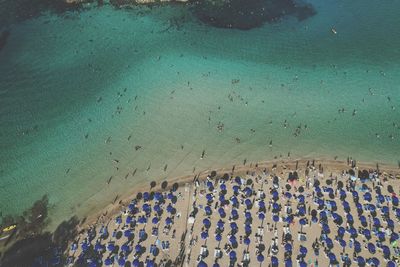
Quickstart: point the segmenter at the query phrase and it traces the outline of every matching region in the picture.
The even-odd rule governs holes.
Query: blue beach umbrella
[[[119,257],[118,264],[118,265],[122,267],[123,266],[124,266],[126,261],[122,256],[120,259]]]
[[[112,243],[108,243],[107,248],[108,251],[114,251],[115,247],[116,246]]]
[[[208,232],[207,231],[203,231],[201,234],[201,238],[204,240],[208,238]]]
[[[131,216],[127,216],[126,218],[126,222],[124,223],[129,224],[130,224],[132,220],[132,217]]]
[[[132,232],[130,229],[128,229],[124,231],[124,236],[130,238],[128,237],[132,236],[133,233]]]
[[[231,252],[230,250],[229,256],[231,260],[235,260],[236,258],[236,253],[233,249]]]
[[[271,265],[274,267],[279,265],[279,262],[277,257],[273,256],[271,258]]]
[[[230,235],[229,242],[232,244],[236,244],[237,242],[237,240],[235,236],[233,234],[231,237]]]
[[[238,230],[238,226],[237,223],[233,222],[231,222],[230,225],[231,229],[234,230]]]
[[[207,264],[203,261],[202,260],[198,263],[197,267],[207,267]]]
[[[385,266],[390,267],[396,267],[396,264],[392,261],[388,261],[387,265]]]
[[[251,219],[252,217],[251,213],[247,211],[245,213],[245,218],[247,219]]]
[[[157,224],[159,221],[157,217],[153,217],[152,219],[152,223],[155,224]]]
[[[146,265],[146,267],[154,267],[154,261],[152,260],[147,260]]]
[[[292,245],[290,243],[286,243],[284,247],[285,251],[289,252],[292,251]]]
[[[128,245],[127,244],[123,244],[121,247],[121,250],[125,252],[128,252],[130,249]]]
[[[226,189],[226,184],[222,183],[220,186],[220,189],[223,191],[227,190]]]
[[[285,258],[285,267],[292,267],[293,266],[292,259],[291,258],[287,258],[286,260]]]
[[[260,220],[264,220],[265,218],[265,214],[264,213],[260,213],[259,212],[258,217]]]
[[[108,266],[112,265],[113,263],[113,258],[106,258],[104,262],[105,265]]]
[[[206,206],[205,209],[205,211],[208,216],[212,214],[212,211],[210,206]]]
[[[204,218],[206,219],[203,219],[203,225],[207,228],[209,228],[211,225],[211,223],[209,219],[208,218]]]
[[[279,220],[279,216],[277,215],[273,215],[272,219],[273,219],[274,222],[278,222]]]
[[[217,263],[215,263],[214,262],[213,267],[219,267],[221,266]]]
[[[376,249],[374,244],[372,243],[368,243],[367,246],[368,250],[371,254],[375,254],[376,253]]]
[[[257,255],[257,261],[261,263],[264,261],[264,257],[261,253]]]
[[[306,247],[302,246],[300,246],[300,253],[304,258],[306,256],[307,252],[308,252]]]
[[[221,234],[217,234],[215,237],[216,241],[220,242],[222,239],[222,238]]]
[[[104,247],[103,246],[100,242],[96,242],[95,246],[95,250],[98,251],[104,250],[103,249]]]
[[[136,253],[140,253],[142,250],[142,246],[139,244],[138,243],[135,247],[135,249]]]
[[[247,208],[252,205],[252,203],[250,199],[246,199],[245,202],[245,206],[246,204]]]
[[[132,266],[137,267],[141,266],[140,265],[140,261],[138,259],[134,259],[132,262]]]
[[[89,248],[89,244],[87,242],[83,242],[81,246],[82,251],[87,251]]]
[[[358,256],[357,259],[358,266],[365,266],[366,263],[364,258],[362,256]]]
[[[247,235],[244,239],[244,244],[248,246],[250,243],[251,242],[249,237]]]
[[[166,224],[168,225],[172,224],[172,219],[169,217],[167,217],[165,221]]]
[[[222,228],[224,228],[224,224],[226,224],[220,219],[217,223],[217,227],[221,229]]]

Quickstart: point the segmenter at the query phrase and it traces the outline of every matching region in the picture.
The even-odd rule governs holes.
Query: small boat
[[[337,34],[337,32],[335,28],[331,28],[331,30],[333,34]]]

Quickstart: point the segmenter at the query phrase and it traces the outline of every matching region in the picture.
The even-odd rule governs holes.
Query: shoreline
[[[126,206],[131,200],[135,198],[138,193],[144,191],[148,191],[159,192],[166,191],[171,188],[174,183],[178,183],[179,187],[186,184],[192,184],[196,176],[200,181],[204,181],[213,170],[217,173],[217,177],[221,177],[224,173],[228,173],[231,175],[239,175],[247,174],[252,171],[256,172],[266,168],[270,170],[275,163],[278,169],[282,167],[284,169],[293,169],[298,163],[299,171],[305,170],[305,163],[315,161],[316,165],[320,164],[329,171],[342,171],[346,168],[351,170],[351,165],[347,165],[347,161],[321,158],[316,159],[308,158],[302,158],[300,159],[279,159],[256,162],[253,163],[249,162],[244,165],[242,164],[219,168],[214,170],[210,169],[203,170],[192,175],[184,175],[161,181],[156,182],[155,188],[151,189],[149,183],[153,181],[148,181],[148,184],[141,183],[134,189],[120,196],[118,194],[114,202],[95,210],[83,218],[79,218],[81,222],[78,227],[79,231],[93,225],[98,224],[101,217],[105,220],[110,219],[120,212],[122,208]],[[365,169],[371,169],[376,170],[378,165],[381,172],[390,175],[400,178],[400,168],[390,164],[365,162],[356,162],[356,169],[360,170]],[[168,187],[164,189],[160,189],[160,184],[165,181],[168,181]],[[299,172],[300,177],[304,176],[304,172]],[[234,172],[232,173],[232,167],[235,166]]]

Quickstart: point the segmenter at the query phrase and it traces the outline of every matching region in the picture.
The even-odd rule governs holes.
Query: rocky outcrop
[[[213,26],[225,28],[233,28],[245,30],[260,26],[267,22],[273,22],[278,20],[285,15],[295,15],[299,20],[303,20],[315,14],[313,7],[307,4],[299,4],[294,1],[296,0],[200,0],[195,2],[194,7],[194,14],[202,21]]]

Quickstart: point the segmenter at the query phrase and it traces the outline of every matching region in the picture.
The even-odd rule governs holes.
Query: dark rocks
[[[245,30],[261,26],[266,22],[273,22],[278,20],[285,15],[292,15],[298,18],[298,20],[303,20],[315,14],[315,11],[312,6],[305,4],[300,5],[295,2],[295,0],[199,0],[195,2],[193,12],[200,20],[215,27],[240,29]]]

